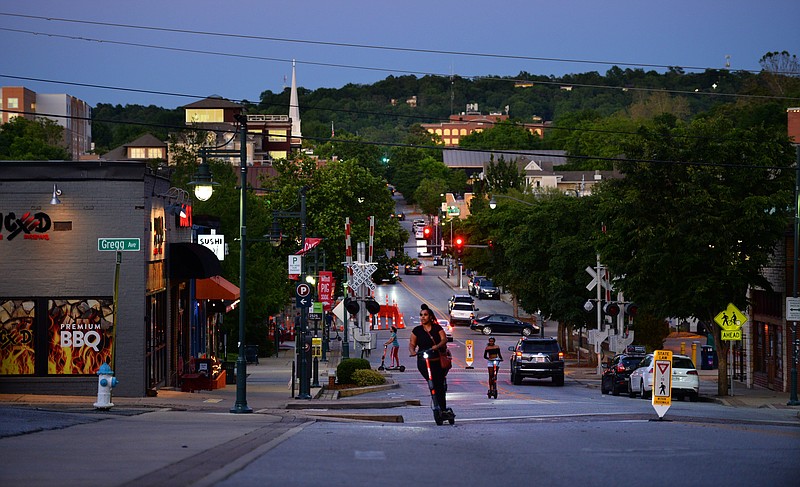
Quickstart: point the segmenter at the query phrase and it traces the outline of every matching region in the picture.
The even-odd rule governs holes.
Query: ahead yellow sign
[[[739,341],[742,340],[742,330],[721,330],[721,340]]]
[[[719,313],[713,320],[724,330],[731,331],[740,330],[743,325],[747,322],[747,318],[743,315],[739,309],[731,303],[729,303],[727,309]]]

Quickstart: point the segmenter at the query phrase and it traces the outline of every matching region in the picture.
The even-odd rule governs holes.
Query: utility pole
[[[794,247],[793,290],[793,296],[796,300],[798,296],[798,264],[800,245],[800,214],[800,145],[796,145],[796,173],[795,196]],[[798,343],[797,328],[797,321],[792,321],[791,329],[793,354],[790,376],[791,378],[790,398],[787,405],[794,406],[800,405],[798,398],[797,368],[798,364],[798,353],[800,353],[800,343]]]

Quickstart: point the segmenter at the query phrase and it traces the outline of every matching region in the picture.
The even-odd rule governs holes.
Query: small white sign
[[[198,235],[198,244],[202,245],[212,250],[220,261],[224,260],[225,252],[225,242],[224,235],[218,234],[210,234],[208,235]]]
[[[787,321],[800,321],[800,297],[797,298],[793,297],[786,297],[786,317]]]
[[[302,255],[288,255],[288,275],[298,275],[302,274]]]

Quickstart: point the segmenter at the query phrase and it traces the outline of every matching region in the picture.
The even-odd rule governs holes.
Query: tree
[[[766,53],[758,62],[762,67],[764,76],[772,92],[777,95],[784,96],[793,84],[795,91],[798,85],[798,78],[800,78],[800,63],[796,55],[791,55],[786,51],[779,52],[775,51]]]
[[[519,191],[523,190],[524,182],[524,175],[518,166],[515,160],[506,161],[502,154],[496,162],[494,159],[494,155],[492,154],[486,170],[487,191],[493,192],[504,193],[509,189],[513,189]]]
[[[472,149],[491,150],[516,150],[533,149],[541,147],[541,141],[538,136],[534,136],[521,124],[508,121],[504,121],[495,124],[494,126],[481,132],[475,132],[460,139],[459,142],[459,147]]]
[[[0,160],[69,160],[72,156],[63,148],[63,128],[55,122],[49,119],[42,118],[32,121],[20,116],[12,119],[8,122],[0,126]]]
[[[422,180],[415,193],[415,199],[422,212],[427,215],[436,215],[441,209],[442,195],[446,190],[446,184],[444,180],[440,179],[429,179],[427,178]]]
[[[784,133],[768,131],[762,128],[736,129],[726,120],[719,118],[698,119],[687,125],[673,120],[671,124],[662,120],[651,128],[643,128],[624,144],[624,152],[630,159],[617,163],[624,179],[606,181],[599,190],[599,215],[608,230],[599,243],[600,258],[617,278],[616,285],[628,297],[658,317],[698,318],[712,325],[715,341],[720,346],[719,395],[726,395],[728,390],[726,360],[729,343],[720,341],[720,332],[712,318],[730,302],[744,309],[748,287],[772,288],[762,272],[790,223],[788,209],[793,207],[793,151]]]

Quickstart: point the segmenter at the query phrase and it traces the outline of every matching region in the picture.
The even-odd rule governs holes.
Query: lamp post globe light
[[[213,195],[214,186],[218,186],[219,183],[214,182],[211,175],[210,168],[205,158],[202,158],[201,162],[198,166],[197,170],[193,177],[193,181],[188,184],[194,187],[194,193],[196,198],[201,201],[206,201]]]

